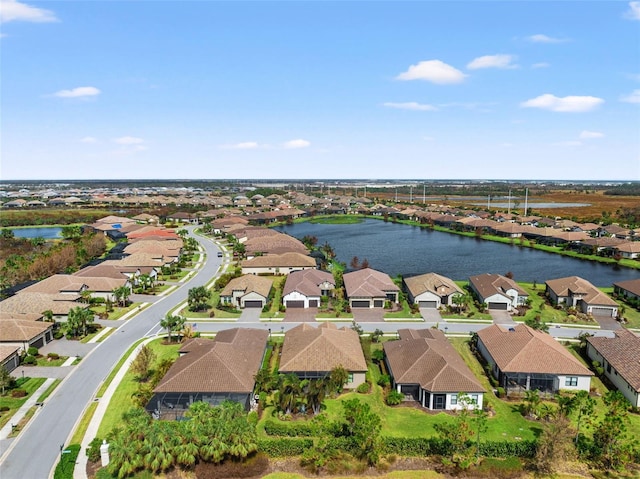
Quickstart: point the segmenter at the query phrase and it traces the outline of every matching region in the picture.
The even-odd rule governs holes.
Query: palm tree
[[[541,402],[539,391],[534,389],[535,390],[527,390],[525,393],[525,398],[524,409],[525,415],[536,414],[539,406]]]
[[[168,337],[168,342],[172,342],[172,338],[171,333],[178,330],[182,329],[183,326],[186,320],[186,318],[176,315],[167,314],[165,318],[160,321],[160,326],[166,329]]]
[[[279,389],[279,403],[278,405],[281,410],[289,414],[297,409],[297,405],[302,391],[301,381],[295,374],[291,373],[283,376],[281,376],[281,383]]]
[[[306,400],[307,404],[312,410],[315,415],[319,414],[322,403],[325,399],[328,387],[328,381],[325,377],[320,379],[310,380],[307,385],[306,390]]]
[[[339,393],[343,390],[344,384],[349,380],[349,374],[347,370],[341,366],[335,366],[331,371],[329,375],[329,386],[331,390]]]

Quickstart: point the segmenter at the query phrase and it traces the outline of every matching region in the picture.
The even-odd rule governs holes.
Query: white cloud
[[[82,143],[96,143],[97,141],[97,139],[93,137],[87,136],[88,137],[84,137],[79,140]]]
[[[640,1],[631,1],[633,2],[629,2],[629,10],[624,14],[625,18],[627,18],[633,20],[640,20]]]
[[[563,43],[568,41],[568,39],[564,38],[551,37],[547,35],[543,34],[536,34],[528,37],[527,36],[527,40],[534,43]]]
[[[90,86],[86,87],[78,87],[73,89],[67,90],[61,90],[55,93],[54,96],[62,98],[75,98],[93,96],[98,96],[101,92],[98,88]]]
[[[521,103],[521,107],[536,108],[557,112],[586,112],[594,109],[605,102],[601,98],[590,96],[575,96],[557,97],[551,94],[544,94]]]
[[[531,68],[534,69],[546,68],[550,67],[550,64],[545,62],[539,62],[541,63],[536,63],[531,65]]]
[[[55,22],[58,20],[53,12],[48,10],[35,7],[13,0],[0,0],[0,23],[6,23],[12,21],[23,21],[40,23]]]
[[[296,149],[309,147],[312,144],[308,141],[303,139],[296,139],[285,142],[282,146],[286,149]]]
[[[422,104],[415,102],[403,102],[399,103],[391,102],[387,102],[382,105],[389,108],[399,109],[419,111],[436,111],[438,110],[435,106],[427,104]]]
[[[488,68],[511,69],[519,67],[512,63],[517,57],[513,55],[503,54],[498,54],[494,55],[487,55],[475,58],[466,67],[471,70]]]
[[[580,133],[579,138],[582,139],[591,139],[602,138],[606,135],[600,132],[584,130]]]
[[[402,80],[422,80],[431,82],[437,84],[454,84],[463,82],[466,75],[457,69],[439,60],[430,60],[426,61],[422,61],[415,65],[411,65],[406,72],[399,74],[395,79]]]
[[[636,104],[640,103],[640,89],[637,89],[628,95],[625,95],[620,98],[620,101],[628,103],[632,103]]]
[[[140,138],[129,136],[125,136],[123,137],[116,138],[112,141],[114,142],[121,145],[139,145],[145,142],[144,141],[144,140]]]

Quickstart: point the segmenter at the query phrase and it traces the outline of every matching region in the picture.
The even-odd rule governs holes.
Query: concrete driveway
[[[286,312],[284,317],[284,321],[291,322],[315,322],[318,312],[318,308],[288,308]]]
[[[240,318],[236,322],[249,323],[260,323],[260,317],[262,310],[261,308],[243,308]]]
[[[359,322],[384,322],[384,318],[385,310],[378,308],[352,308],[351,311],[352,312],[354,321]]]
[[[501,310],[487,310],[491,316],[493,320],[494,324],[499,324],[511,326],[516,325],[512,318],[509,312]]]
[[[420,313],[425,322],[439,322],[444,320],[440,314],[439,310],[435,308],[420,308]]]
[[[614,330],[621,329],[622,325],[618,321],[613,318],[609,316],[600,316],[596,315],[592,318],[599,324],[601,329],[608,330]]]

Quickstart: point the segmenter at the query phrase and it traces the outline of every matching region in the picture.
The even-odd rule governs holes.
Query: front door
[[[445,409],[446,401],[446,395],[442,394],[435,394],[433,400],[434,398],[434,405],[433,409]]]

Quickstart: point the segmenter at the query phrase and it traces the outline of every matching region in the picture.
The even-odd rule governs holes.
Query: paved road
[[[222,259],[217,257],[217,248],[210,240],[202,239],[201,243],[207,252],[207,262],[190,281],[186,282],[171,294],[162,298],[130,320],[89,353],[74,370],[66,378],[29,423],[27,427],[10,445],[4,444],[0,461],[0,478],[5,479],[47,479],[58,459],[62,445],[66,445],[69,438],[86,405],[90,402],[102,382],[122,356],[135,341],[159,329],[158,322],[165,316],[167,311],[186,299],[190,287],[203,285],[215,275]]]

